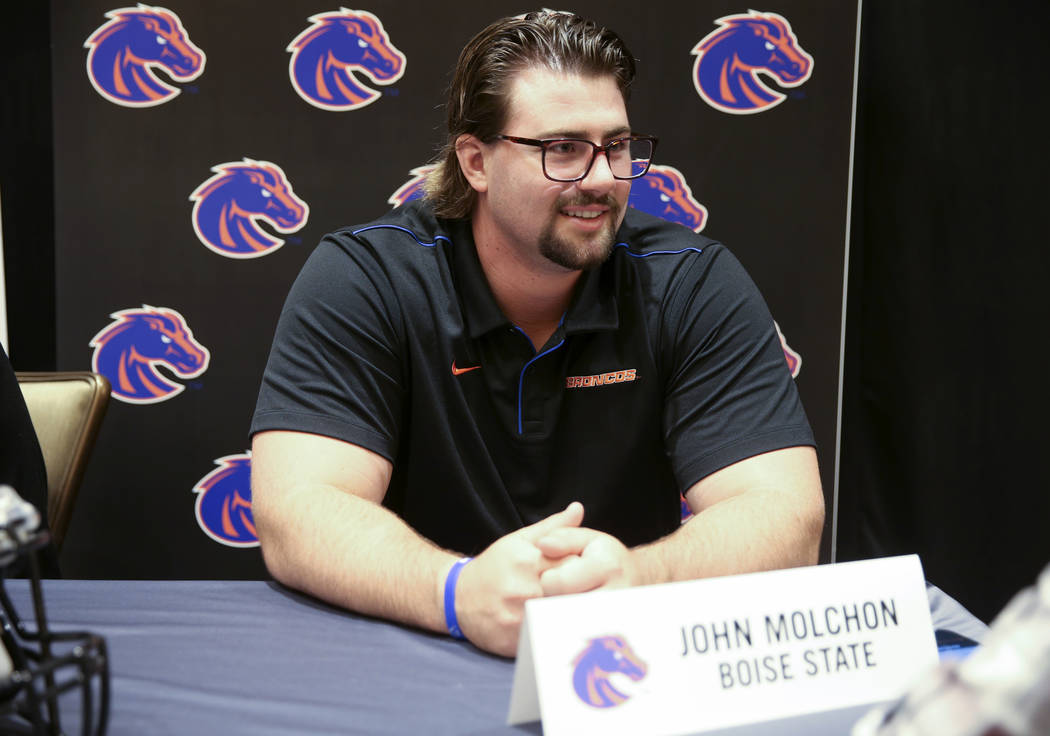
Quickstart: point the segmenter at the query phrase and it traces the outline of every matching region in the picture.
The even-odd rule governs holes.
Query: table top
[[[484,653],[466,642],[343,611],[269,581],[119,581],[47,580],[43,587],[52,630],[87,630],[105,637],[109,649],[112,692],[108,733],[114,736],[152,734],[251,734],[259,736],[293,734],[533,734],[543,733],[537,723],[516,727],[505,726],[515,662]],[[936,588],[930,589],[930,599],[935,628],[949,628],[980,640],[985,626]],[[854,720],[862,711],[806,724],[808,734],[843,734],[843,719]],[[8,592],[24,618],[31,619],[26,581],[7,581]],[[719,733],[742,735],[758,731],[736,729]]]

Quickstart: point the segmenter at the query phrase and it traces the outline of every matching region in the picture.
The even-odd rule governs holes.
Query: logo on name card
[[[93,347],[92,370],[105,376],[111,384],[111,395],[120,401],[139,404],[154,403],[172,398],[184,390],[185,386],[170,380],[157,370],[161,366],[183,379],[198,377],[207,370],[210,360],[210,351],[195,339],[183,316],[176,310],[143,305],[142,308],[120,310],[109,315],[115,321],[101,330],[90,340],[89,347]]]
[[[206,60],[205,53],[191,41],[178,16],[166,8],[148,6],[140,3],[137,7],[118,8],[105,14],[110,20],[95,30],[83,45],[88,48],[87,73],[95,90],[110,102],[127,107],[149,107],[167,102],[181,93],[181,89],[162,80],[156,72],[161,69],[173,80],[183,83],[196,79],[203,72]]]
[[[596,708],[609,708],[617,706],[628,700],[630,696],[613,685],[611,677],[621,675],[633,681],[639,681],[646,676],[648,669],[646,663],[641,660],[622,636],[609,635],[590,639],[587,645],[573,661],[573,686],[576,694],[583,703]]]
[[[312,24],[300,33],[285,49],[292,54],[289,64],[289,76],[296,93],[312,106],[331,111],[347,111],[361,108],[379,99],[383,95],[362,83],[357,75],[363,75],[378,85],[389,85],[400,79],[405,70],[406,58],[392,43],[380,19],[368,11],[343,9],[337,11],[317,14],[308,18]]]
[[[251,457],[248,452],[216,458],[215,463],[219,466],[198,481],[193,490],[196,494],[195,515],[200,528],[214,541],[227,546],[244,548],[260,546],[251,509],[251,494],[250,479]]]
[[[782,102],[787,97],[766,85],[760,75],[773,79],[782,87],[796,87],[809,80],[813,67],[813,58],[801,48],[789,22],[779,14],[751,11],[747,13],[725,16],[715,21],[720,27],[706,36],[691,51],[696,57],[693,70],[693,84],[701,98],[715,109],[732,114],[749,114],[766,111]]]

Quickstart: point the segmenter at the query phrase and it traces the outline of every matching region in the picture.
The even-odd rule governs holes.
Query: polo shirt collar
[[[469,336],[475,339],[492,330],[512,325],[496,301],[480,263],[473,238],[471,225],[469,219],[459,219],[445,222],[452,237],[452,266],[458,295],[464,310]],[[565,334],[615,329],[620,325],[615,290],[616,276],[615,253],[600,268],[584,272],[577,285],[564,322]]]

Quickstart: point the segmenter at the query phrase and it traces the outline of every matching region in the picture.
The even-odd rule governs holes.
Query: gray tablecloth
[[[210,734],[251,734],[255,736],[299,734],[541,734],[538,724],[516,728],[505,727],[514,662],[489,655],[466,643],[338,610],[272,583],[252,581],[96,581],[58,580],[44,582],[49,619],[54,630],[85,629],[104,636],[110,650],[112,695],[109,733],[118,736]],[[950,628],[980,641],[985,626],[939,589],[931,588],[930,599],[935,628]],[[8,581],[7,587],[24,618],[30,618],[26,581]],[[842,720],[827,724],[806,723],[807,734],[842,733]]]

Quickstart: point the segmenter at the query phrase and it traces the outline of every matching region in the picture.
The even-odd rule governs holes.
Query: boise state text
[[[93,87],[106,99],[116,104],[129,107],[148,107],[165,103],[180,94],[181,90],[158,77],[155,72],[160,68],[178,82],[188,82],[202,75],[206,60],[204,52],[191,42],[177,14],[161,7],[152,7],[141,3],[135,8],[121,8],[107,12],[106,17],[111,19],[93,32],[83,46],[88,49],[87,73]]]
[[[88,343],[93,349],[92,370],[106,377],[111,385],[111,396],[126,403],[145,404],[168,400],[182,392],[185,387],[166,378],[157,369],[161,364],[181,378],[196,378],[206,371],[210,361],[209,350],[196,340],[182,315],[175,310],[144,305],[140,308],[120,310],[110,315],[115,321],[100,330]]]
[[[896,601],[881,599],[830,605],[818,608],[780,612],[763,616],[761,628],[766,645],[786,645],[801,641],[809,647],[801,651],[801,665],[797,660],[798,651],[783,651],[721,660],[716,663],[718,679],[723,690],[793,680],[800,675],[808,677],[845,674],[878,666],[874,642],[860,634],[899,626]],[[756,645],[751,618],[699,622],[681,626],[682,658],[751,649]]]
[[[782,102],[786,96],[765,85],[758,74],[764,74],[775,79],[782,87],[797,87],[809,79],[813,68],[813,58],[800,47],[788,21],[778,14],[751,11],[746,14],[725,16],[716,20],[720,28],[710,33],[693,48],[691,53],[697,56],[693,69],[693,83],[700,96],[711,106],[726,113],[751,114],[768,110]]]
[[[572,662],[574,668],[572,678],[574,691],[581,701],[590,706],[597,708],[612,708],[628,700],[630,696],[616,689],[610,681],[610,676],[617,673],[625,675],[636,683],[647,675],[647,665],[638,656],[622,636],[616,634],[592,638]]]
[[[215,462],[218,467],[202,478],[192,489],[196,493],[195,514],[199,526],[212,540],[227,546],[243,548],[260,546],[251,509],[251,490],[250,479],[251,457],[250,452],[217,458]]]
[[[257,221],[264,220],[279,232],[285,234],[297,231],[306,224],[309,214],[309,206],[295,194],[283,170],[274,163],[246,158],[239,162],[227,162],[211,167],[214,175],[202,183],[188,198],[193,201],[192,224],[198,239],[212,251],[230,258],[256,258],[276,251],[285,241],[271,236],[258,227]]]
[[[390,85],[400,79],[405,70],[406,58],[391,42],[380,19],[370,12],[343,8],[339,11],[316,14],[308,19],[312,24],[293,39],[286,49],[292,56],[289,63],[289,75],[293,88],[300,97],[315,107],[331,111],[350,111],[369,105],[382,95],[362,83],[354,72],[363,74],[377,84]]]

